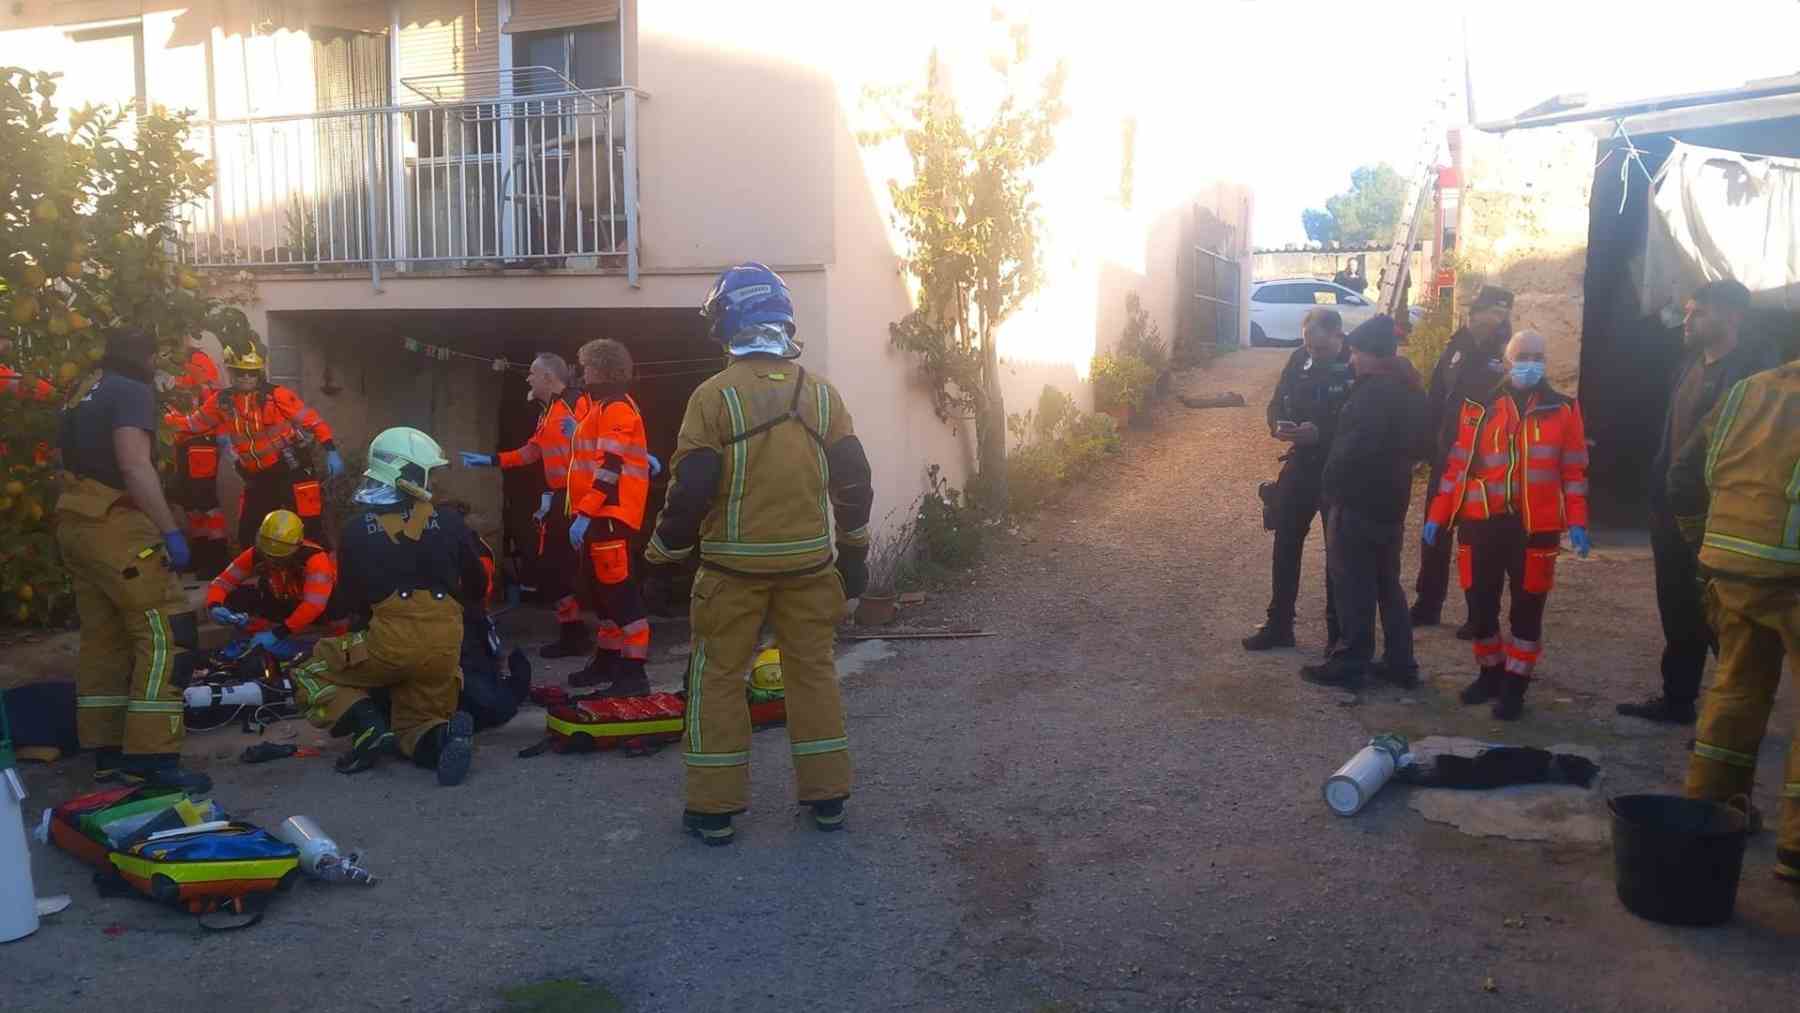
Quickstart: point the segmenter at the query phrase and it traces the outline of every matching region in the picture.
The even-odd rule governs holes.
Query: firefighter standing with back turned
[[[530,399],[542,406],[538,424],[531,438],[518,449],[490,454],[462,450],[460,457],[463,467],[522,468],[541,461],[547,489],[534,516],[539,525],[539,547],[536,579],[539,591],[554,602],[559,626],[559,640],[540,649],[540,656],[550,659],[586,655],[591,649],[580,614],[580,604],[573,591],[578,587],[576,561],[567,532],[574,515],[567,493],[571,464],[571,436],[565,432],[565,420],[581,420],[591,404],[585,393],[569,385],[570,367],[560,355],[544,352],[534,358],[527,376]]]
[[[55,537],[74,592],[80,623],[80,644],[76,667],[78,733],[83,746],[96,748],[95,779],[124,779],[193,791],[211,790],[210,777],[180,769],[180,752],[185,732],[181,692],[193,667],[198,625],[174,573],[189,563],[188,544],[164,496],[152,452],[158,421],[152,384],[156,339],[138,328],[110,331],[97,373],[82,384],[61,416],[59,440],[66,472],[55,510]]]
[[[304,454],[302,430],[325,449],[327,477],[342,475],[344,465],[329,428],[318,412],[305,404],[291,389],[267,381],[267,362],[259,349],[243,352],[227,349],[224,362],[231,377],[231,387],[209,395],[198,410],[190,414],[171,413],[166,420],[178,433],[202,435],[217,431],[228,436],[244,486],[237,527],[237,545],[250,547],[260,521],[273,509],[291,509],[305,521],[307,538],[323,543],[323,490]]]
[[[1708,613],[1718,637],[1719,661],[1713,685],[1706,691],[1686,778],[1687,796],[1725,803],[1752,790],[1758,754],[1777,694],[1784,663],[1800,667],[1800,479],[1800,362],[1756,374],[1735,384],[1674,461],[1668,479],[1668,503],[1685,535],[1699,540],[1699,567],[1708,580],[1705,594]],[[1800,887],[1800,735],[1789,741],[1774,874]]]
[[[580,565],[598,623],[594,656],[587,669],[570,677],[571,685],[584,686],[610,682],[601,696],[636,696],[650,693],[645,667],[651,643],[650,623],[640,588],[632,572],[629,540],[642,529],[653,464],[640,411],[626,390],[634,373],[630,352],[619,342],[600,338],[582,345],[578,357],[592,406],[572,431],[572,451],[568,497],[573,516],[567,533]]]
[[[467,774],[473,755],[473,719],[457,708],[462,682],[460,663],[464,608],[477,608],[485,597],[488,580],[473,537],[458,511],[435,509],[429,487],[430,471],[447,464],[436,441],[414,428],[398,427],[379,433],[370,445],[367,468],[339,538],[340,588],[344,605],[365,629],[319,641],[308,661],[288,669],[298,686],[296,697],[310,723],[351,740],[349,751],[336,762],[339,772],[349,774],[370,769],[382,755],[395,751],[436,772],[439,785],[459,785]],[[385,689],[387,712],[367,691]]]
[[[818,830],[840,830],[851,785],[851,768],[834,661],[835,628],[848,597],[859,596],[867,582],[868,522],[873,496],[868,462],[841,397],[831,385],[790,360],[800,355],[789,292],[779,275],[751,262],[723,272],[702,307],[713,337],[723,343],[732,363],[693,392],[684,414],[666,502],[645,555],[654,566],[678,563],[699,553],[701,567],[692,590],[692,650],[687,683],[685,828],[712,846],[733,841],[732,817],[748,808],[750,728],[745,676],[765,621],[772,627],[781,650],[789,735],[800,804],[810,807]]]

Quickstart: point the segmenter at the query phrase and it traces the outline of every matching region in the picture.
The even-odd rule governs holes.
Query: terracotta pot
[[[857,624],[864,626],[875,626],[891,624],[898,615],[897,598],[893,595],[877,595],[865,593],[859,601],[854,617]]]
[[[1133,417],[1133,412],[1130,406],[1126,405],[1107,407],[1103,412],[1113,418],[1117,424],[1118,428],[1126,428],[1131,424]]]

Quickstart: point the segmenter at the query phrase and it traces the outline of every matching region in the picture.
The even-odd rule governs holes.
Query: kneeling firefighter
[[[437,443],[419,430],[401,427],[384,431],[371,442],[364,481],[352,498],[353,512],[341,532],[339,589],[346,609],[367,620],[365,629],[320,641],[308,661],[289,669],[298,685],[297,698],[312,723],[351,738],[350,751],[336,763],[340,773],[354,773],[371,768],[381,754],[397,750],[425,768],[435,768],[440,785],[458,785],[466,775],[474,753],[472,717],[456,708],[463,679],[459,663],[465,606],[478,607],[486,592],[486,575],[470,533],[458,512],[435,510],[429,489],[429,471],[447,464]],[[385,689],[389,714],[367,693]]]
[[[834,660],[835,628],[848,597],[859,596],[867,581],[868,523],[873,497],[869,465],[841,396],[829,383],[790,361],[801,354],[788,290],[780,276],[758,263],[729,268],[717,281],[701,311],[732,361],[725,370],[700,385],[688,401],[671,467],[673,479],[645,556],[655,567],[678,563],[699,552],[701,567],[692,590],[692,652],[687,679],[685,826],[711,846],[733,840],[732,816],[747,809],[751,724],[744,678],[767,622],[780,646],[789,735],[800,804],[810,808],[818,830],[840,829],[851,784],[851,767]]]
[[[204,601],[211,617],[222,625],[239,627],[258,646],[270,648],[322,620],[333,622],[341,619],[341,602],[334,601],[338,568],[331,554],[320,545],[304,538],[302,518],[288,510],[271,511],[260,524],[254,545],[239,555],[210,584]]]
[[[59,441],[66,470],[54,515],[55,538],[72,586],[80,622],[80,645],[76,668],[78,734],[83,747],[96,748],[95,779],[105,781],[122,777],[158,786],[205,792],[212,786],[207,775],[182,771],[178,763],[185,732],[181,692],[192,670],[197,639],[196,619],[174,573],[191,563],[189,546],[164,496],[152,453],[158,424],[152,372],[158,344],[151,334],[134,328],[109,332],[98,370],[77,389],[61,416]]]

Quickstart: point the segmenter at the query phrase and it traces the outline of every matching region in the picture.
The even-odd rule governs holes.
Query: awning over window
[[[501,28],[508,33],[530,32],[573,27],[618,19],[620,8],[619,0],[515,0],[512,15]]]
[[[1699,283],[1730,276],[1745,284],[1759,304],[1790,309],[1800,308],[1800,160],[1759,156],[1677,142],[1659,173],[1652,203],[1652,216],[1641,276],[1641,308],[1646,315],[1668,310],[1676,322],[1683,302]]]

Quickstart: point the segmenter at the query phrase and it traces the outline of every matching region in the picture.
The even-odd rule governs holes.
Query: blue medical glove
[[[495,465],[496,461],[494,455],[467,451],[461,451],[460,456],[462,466],[468,468],[491,467]]]
[[[579,551],[590,523],[590,518],[584,515],[578,515],[571,524],[569,531],[570,543],[575,550]]]
[[[553,492],[547,491],[541,495],[540,508],[534,513],[533,517],[535,521],[542,522],[547,516],[551,508],[554,496]]]
[[[650,469],[650,473],[653,478],[660,475],[663,469],[662,461],[653,454],[648,455]]]
[[[1571,543],[1579,558],[1587,558],[1591,550],[1591,544],[1586,526],[1570,526],[1569,535]]]
[[[327,478],[335,478],[344,474],[345,466],[341,454],[335,449],[327,450],[326,459]]]
[[[561,432],[564,438],[572,438],[575,432],[577,425],[577,420],[571,416],[565,416],[561,421]]]
[[[223,605],[215,605],[208,610],[209,616],[217,623],[222,626],[235,627],[243,625],[248,621],[248,616],[243,613],[231,610]]]
[[[253,648],[258,647],[271,651],[280,640],[272,631],[262,631],[250,638],[250,644]]]
[[[1434,544],[1441,530],[1441,526],[1435,522],[1431,522],[1427,521],[1423,527],[1422,535],[1424,544],[1429,546]]]
[[[184,533],[179,530],[171,530],[162,534],[163,544],[171,569],[184,570],[191,564],[191,551]]]

